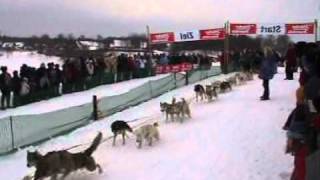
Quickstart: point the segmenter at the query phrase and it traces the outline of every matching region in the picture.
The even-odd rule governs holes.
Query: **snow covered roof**
[[[78,46],[78,47],[82,49],[83,48],[85,48],[89,50],[98,50],[100,46],[100,43],[99,43],[95,41],[78,41],[76,42]]]

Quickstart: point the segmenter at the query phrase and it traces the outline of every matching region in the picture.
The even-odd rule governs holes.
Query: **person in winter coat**
[[[49,86],[49,82],[47,70],[44,63],[42,63],[38,69],[37,71],[38,85],[40,89],[45,89],[49,88],[50,84]]]
[[[269,100],[270,98],[269,82],[273,77],[276,72],[277,67],[276,60],[276,59],[271,48],[267,47],[264,52],[264,57],[262,61],[259,74],[259,78],[263,80],[263,86],[264,90],[263,95],[259,98],[262,100]]]
[[[297,58],[295,49],[293,44],[290,44],[285,57],[285,61],[286,69],[285,67],[286,76],[285,80],[293,80],[293,74],[296,68],[297,64]]]
[[[13,74],[12,82],[11,83],[13,94],[14,95],[13,98],[13,103],[14,107],[18,106],[19,102],[18,102],[19,100],[21,84],[21,80],[18,74],[18,71],[14,71]]]
[[[2,74],[0,76],[0,89],[2,94],[1,95],[1,108],[4,109],[8,108],[10,107],[11,87],[11,80],[12,80],[11,76],[7,71],[7,67],[1,67]]]
[[[294,157],[294,167],[293,172],[291,176],[291,180],[305,180],[306,174],[306,158],[308,154],[308,147],[306,143],[306,136],[308,129],[308,123],[306,113],[307,115],[307,107],[304,103],[304,96],[303,87],[300,87],[296,92],[297,103],[296,107],[290,114],[284,128],[287,132],[287,139],[286,153],[291,153]]]
[[[19,94],[19,95],[23,97],[29,94],[30,92],[30,86],[28,80],[28,78],[24,77],[22,80],[21,84],[21,88]]]

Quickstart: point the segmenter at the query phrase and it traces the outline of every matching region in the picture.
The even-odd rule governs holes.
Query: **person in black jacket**
[[[7,71],[7,67],[3,66],[4,67],[1,67],[2,74],[0,76],[0,89],[2,94],[1,95],[1,107],[3,110],[10,107],[10,101],[11,83],[11,76]]]
[[[14,107],[17,107],[19,104],[19,96],[21,95],[19,95],[21,87],[21,79],[18,74],[18,71],[14,71],[13,73],[12,84],[11,83],[12,87],[13,95],[14,95],[13,99],[13,103]]]

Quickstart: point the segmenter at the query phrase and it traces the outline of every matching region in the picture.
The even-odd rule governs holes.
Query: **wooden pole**
[[[97,97],[95,94],[93,97],[93,118],[95,121],[98,120],[98,104]]]
[[[152,52],[151,44],[150,33],[150,28],[147,24],[146,28],[147,34],[147,49],[150,56],[151,56]]]
[[[189,74],[189,71],[184,71],[186,72],[185,77],[185,85],[188,85],[189,83],[189,76],[188,78]]]
[[[318,21],[319,20],[315,19],[315,40],[316,44],[318,40]]]
[[[14,138],[13,125],[13,120],[11,115],[10,118],[10,122],[11,136],[12,150],[14,150],[15,149],[14,144]]]
[[[228,73],[229,56],[229,22],[228,20],[225,24],[225,31],[226,35],[225,33],[224,49],[224,67],[222,68],[225,72],[222,73]]]
[[[152,50],[151,43],[150,32],[150,28],[147,24],[146,28],[147,38],[147,45],[148,57],[147,61],[149,61],[149,63],[150,67],[147,68],[149,68],[148,72],[149,70],[148,75],[151,76],[152,74]]]

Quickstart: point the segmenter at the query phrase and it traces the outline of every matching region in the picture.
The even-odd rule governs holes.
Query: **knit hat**
[[[300,86],[296,91],[296,103],[299,104],[303,104],[305,99],[304,91],[304,87],[302,86]]]

